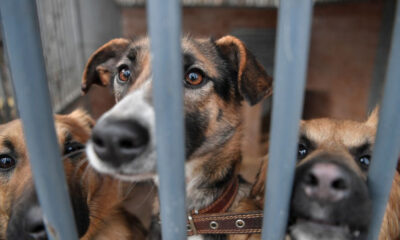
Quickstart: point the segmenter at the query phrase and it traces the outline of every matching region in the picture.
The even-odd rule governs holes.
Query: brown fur
[[[123,187],[119,182],[111,178],[99,175],[88,167],[86,160],[82,159],[77,162],[67,159],[63,160],[67,180],[69,185],[74,182],[81,182],[82,190],[86,193],[87,201],[90,212],[90,225],[88,231],[81,239],[86,240],[125,239],[144,239],[144,231],[139,221],[133,216],[131,217],[122,209],[121,204],[125,197]],[[16,167],[9,174],[0,174],[0,239],[6,239],[5,234],[13,205],[25,192],[34,187],[31,172],[29,160],[25,144],[21,122],[20,120],[15,120],[0,127],[0,153],[5,152],[4,140],[9,140],[15,148],[15,152],[18,154]],[[94,122],[85,112],[78,110],[68,115],[59,115],[55,117],[55,124],[60,145],[63,148],[66,136],[70,135],[74,141],[81,143],[85,143],[89,138]]]
[[[345,155],[349,156],[346,161],[351,168],[364,179],[367,177],[366,172],[361,171],[347,149],[361,144],[366,140],[374,142],[376,129],[378,120],[378,111],[376,108],[366,122],[357,122],[345,120],[321,119],[302,121],[300,125],[300,132],[304,134],[310,139],[317,143],[318,147],[311,153],[312,155],[322,151],[329,152],[341,152]],[[399,239],[400,235],[400,174],[396,171],[389,200],[379,236],[379,240],[394,240]],[[262,166],[251,192],[251,197],[241,202],[236,211],[240,212],[247,210],[261,210],[264,200],[264,194],[265,182],[268,165],[268,155],[262,159]],[[256,239],[260,239],[260,235],[242,236],[237,235],[229,238],[233,240]],[[311,157],[306,157],[303,161],[307,161]],[[302,161],[298,164],[305,164]]]
[[[182,47],[184,76],[194,69],[200,70],[207,81],[202,85],[193,87],[185,83],[184,94],[184,107],[186,127],[186,178],[188,210],[200,209],[212,203],[223,191],[230,179],[236,176],[241,158],[242,120],[240,114],[242,110],[242,102],[246,101],[253,105],[271,94],[272,79],[240,40],[232,36],[226,36],[217,40],[186,37],[182,38]],[[85,72],[111,62],[116,63],[112,66],[108,65],[108,71],[113,73],[108,80],[100,83],[109,82],[117,101],[124,102],[123,98],[139,89],[144,92],[146,99],[152,99],[151,90],[151,84],[144,85],[152,81],[149,46],[148,38],[143,38],[132,42],[122,51],[115,51],[113,57],[108,57],[107,51],[100,53],[105,49],[109,48],[114,42],[108,43],[94,53],[87,63]],[[123,66],[131,71],[131,78],[122,84],[118,82],[118,72]],[[98,84],[101,82],[90,79],[90,75],[84,74],[83,79],[83,89],[90,89],[90,83]],[[249,190],[248,184],[241,184],[238,200]],[[127,117],[130,106],[128,106],[122,110]],[[113,108],[105,116],[112,116]],[[136,167],[134,170],[143,174]],[[118,102],[114,109],[118,109]],[[125,175],[132,174],[127,171]],[[165,76],[166,81],[170,76]]]

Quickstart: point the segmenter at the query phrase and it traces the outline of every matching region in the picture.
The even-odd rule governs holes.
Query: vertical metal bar
[[[69,196],[54,126],[47,83],[38,23],[36,3],[31,0],[2,0],[0,8],[3,25],[3,31],[9,57],[10,66],[18,108],[24,127],[24,131],[33,172],[35,185],[39,200],[42,207],[45,219],[47,232],[50,239],[61,239],[70,240],[77,239],[77,233],[75,225]]]
[[[385,74],[387,67],[389,53],[393,27],[395,12],[396,0],[385,0],[384,6],[382,12],[381,29],[380,29],[378,46],[377,48],[373,73],[368,102],[368,107],[369,111],[372,111],[381,98],[384,84]]]
[[[381,225],[392,184],[394,174],[395,174],[400,145],[400,67],[400,2],[397,1],[396,13],[388,67],[386,77],[386,81],[384,89],[384,93],[380,111],[380,117],[371,166],[369,172],[368,181],[373,203],[370,231],[368,239],[373,240],[378,239]]]
[[[284,239],[287,223],[290,199],[294,175],[298,137],[299,123],[302,111],[308,54],[313,5],[313,0],[281,0],[279,8],[277,47],[275,57],[275,74],[271,129],[269,153],[269,161],[264,209],[263,231],[262,236],[264,240],[280,240]]]
[[[183,69],[181,51],[181,9],[179,0],[151,0],[147,2],[148,6],[147,10],[149,22],[149,28],[152,56],[153,78],[153,88],[154,102],[156,114],[156,136],[159,182],[159,189],[161,212],[162,238],[168,240],[186,239],[186,226],[184,158],[185,160],[184,140],[183,103],[182,104],[183,90],[182,82],[183,80]]]

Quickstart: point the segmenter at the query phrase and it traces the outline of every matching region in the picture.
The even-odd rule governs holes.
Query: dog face
[[[99,175],[90,168],[83,153],[84,145],[89,138],[94,122],[84,111],[77,110],[70,114],[55,117],[55,125],[57,132],[60,149],[63,154],[63,163],[78,232],[80,239],[84,240],[105,239],[132,239],[134,234],[136,239],[144,239],[145,232],[140,223],[135,217],[128,214],[121,209],[120,205],[124,198],[124,186],[110,178]],[[21,124],[20,120],[15,120],[0,127],[0,179],[1,183],[0,192],[0,239],[38,239],[43,240],[47,239],[42,214],[35,191]]]
[[[377,117],[377,111],[375,111],[366,122],[359,122],[325,119],[319,119],[301,122],[297,165],[291,207],[291,215],[292,221],[291,233],[295,239],[365,239],[367,235],[371,212],[371,203],[366,182],[375,137]]]
[[[23,134],[22,125],[20,120],[15,120],[0,127],[0,179],[1,183],[0,192],[0,205],[1,211],[0,220],[1,224],[0,239],[47,239],[44,227],[42,212],[40,208],[34,188],[30,165]],[[56,126],[61,150],[64,155],[70,155],[70,157],[64,160],[64,166],[66,173],[78,230],[80,236],[84,235],[88,229],[89,225],[89,211],[85,192],[86,190],[80,183],[79,173],[76,169],[76,165],[80,162],[82,151],[84,144],[90,136],[90,128],[93,124],[92,120],[87,116],[81,112],[77,111],[68,116],[56,116]]]
[[[181,82],[184,86],[184,105],[186,132],[186,156],[187,162],[192,164],[191,171],[202,171],[204,176],[212,180],[218,181],[221,175],[225,175],[240,158],[241,103],[244,99],[251,104],[255,104],[271,92],[271,84],[272,80],[241,41],[231,36],[227,36],[215,41],[208,39],[194,39],[187,37],[182,40],[183,66],[184,78]],[[154,174],[156,165],[155,150],[155,116],[152,100],[152,79],[150,61],[149,42],[147,38],[132,42],[122,39],[117,39],[108,43],[94,53],[89,60],[84,73],[82,88],[86,92],[92,84],[109,85],[113,90],[117,103],[113,108],[102,116],[94,129],[92,139],[88,142],[87,152],[91,163],[98,170],[132,180],[139,180]],[[170,80],[165,75],[165,81]]]
[[[293,239],[303,240],[324,239],[365,239],[367,233],[371,212],[371,203],[366,182],[368,168],[370,163],[378,118],[376,109],[366,122],[359,122],[343,120],[323,119],[316,119],[301,122],[296,171],[291,203],[291,209],[289,225],[289,233]],[[252,196],[264,197],[264,183],[268,160],[263,161],[262,169],[252,190]]]

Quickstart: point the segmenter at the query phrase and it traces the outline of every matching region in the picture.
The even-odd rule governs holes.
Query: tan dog
[[[250,185],[242,180],[236,185],[238,169],[241,157],[242,121],[241,117],[242,105],[244,101],[254,104],[258,102],[264,97],[270,95],[272,80],[252,54],[238,38],[227,36],[217,40],[186,37],[182,39],[183,67],[174,71],[184,71],[182,82],[184,89],[184,106],[186,138],[186,174],[187,212],[206,209],[220,197],[233,184],[237,190],[235,194],[226,194],[233,199],[225,199],[226,205],[216,212],[225,211],[249,193]],[[87,146],[88,157],[91,164],[99,171],[132,181],[139,181],[152,178],[156,173],[155,116],[152,98],[152,76],[149,43],[147,37],[133,41],[122,39],[115,39],[98,49],[90,58],[85,69],[82,86],[83,91],[88,91],[92,84],[110,86],[118,103],[100,118],[93,131],[93,135]],[[207,236],[207,239],[224,239],[224,236]],[[167,82],[169,76],[165,76]]]
[[[366,183],[367,172],[374,143],[378,118],[376,109],[365,122],[358,122],[345,120],[321,119],[302,121],[300,125],[300,137],[298,151],[298,161],[292,197],[288,235],[293,239],[303,240],[326,239],[366,239],[371,211],[370,200]],[[400,238],[400,175],[396,172],[389,201],[383,222],[379,240],[394,240]],[[261,210],[264,200],[264,183],[267,171],[268,157],[263,160],[262,168],[252,191],[252,197],[243,201],[236,210],[240,212],[251,210]],[[234,236],[232,239],[260,239],[260,235],[245,236]]]
[[[144,239],[145,233],[140,223],[135,217],[130,215],[121,208],[121,204],[124,199],[123,192],[119,182],[113,179],[99,175],[89,168],[83,152],[84,146],[89,137],[94,122],[85,112],[77,110],[69,115],[60,115],[55,117],[55,124],[61,151],[65,157],[63,161],[78,231],[80,239],[89,240],[123,239],[121,240]],[[29,161],[20,120],[16,120],[0,126],[0,239],[18,240],[32,239],[37,240],[47,239],[41,211],[34,188]]]

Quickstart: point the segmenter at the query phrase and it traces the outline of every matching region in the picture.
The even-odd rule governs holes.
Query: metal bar
[[[387,67],[389,53],[393,27],[395,11],[396,0],[385,0],[384,6],[382,12],[381,29],[380,29],[378,46],[377,48],[373,73],[372,81],[370,89],[368,103],[368,108],[371,112],[374,108],[380,101],[382,94],[384,84],[385,74]]]
[[[161,212],[162,238],[168,240],[186,239],[186,224],[184,168],[185,157],[184,146],[184,133],[183,110],[183,85],[182,87],[183,72],[181,50],[181,9],[179,0],[149,0],[147,11],[149,22],[149,30],[152,54],[153,84],[153,88],[154,102],[156,114],[156,139],[158,164],[159,184],[159,189]]]
[[[269,153],[269,162],[267,178],[267,186],[265,196],[263,230],[262,236],[264,240],[280,240],[284,239],[287,223],[290,199],[294,175],[298,137],[299,123],[302,111],[308,54],[313,6],[313,0],[280,0],[278,24],[277,45],[275,57],[275,74],[271,129]]]
[[[369,172],[368,181],[371,195],[373,200],[372,217],[368,239],[373,240],[378,239],[379,234],[382,221],[386,208],[387,201],[388,201],[394,175],[396,170],[397,160],[399,155],[400,139],[400,112],[399,108],[400,104],[400,50],[400,2],[397,1],[396,13],[388,67],[386,77],[383,99],[380,110],[380,117],[371,166]]]
[[[78,238],[63,168],[54,126],[43,56],[38,23],[36,3],[31,0],[2,0],[0,8],[3,25],[3,32],[8,52],[10,66],[18,109],[24,126],[24,131],[31,163],[36,191],[43,210],[47,232],[50,239],[59,239],[72,240]]]

